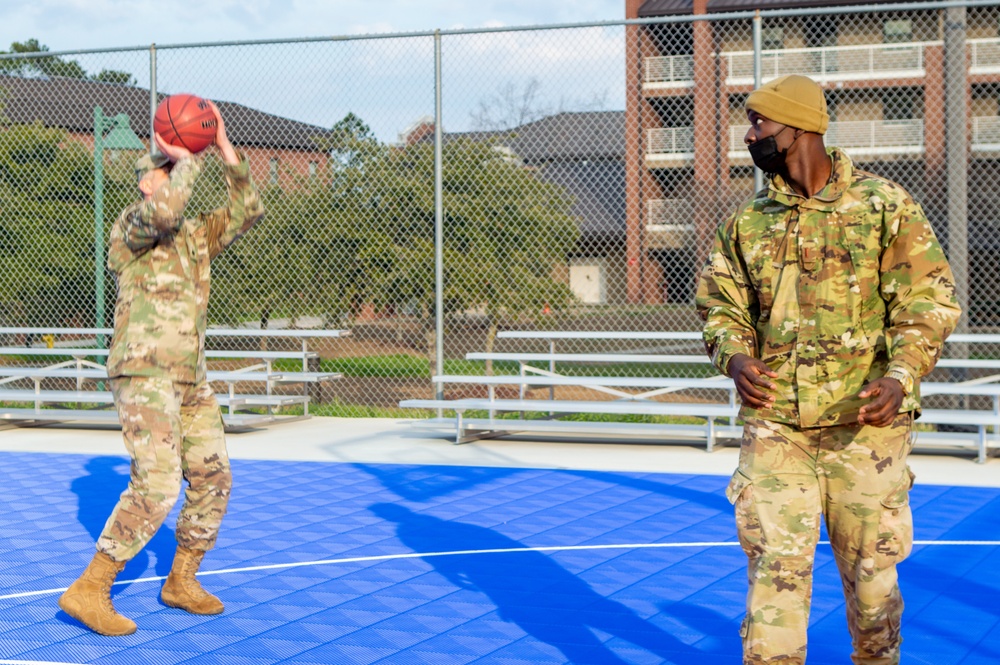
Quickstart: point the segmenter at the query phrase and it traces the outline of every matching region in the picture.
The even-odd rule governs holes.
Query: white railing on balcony
[[[656,84],[660,87],[675,87],[691,85],[694,77],[694,70],[693,55],[676,55],[670,56],[648,57],[644,59],[645,78],[644,82],[648,84]]]
[[[806,74],[822,82],[837,81],[922,77],[925,72],[924,51],[927,46],[941,44],[941,42],[913,42],[897,44],[881,44],[769,50],[762,51],[762,76],[765,81],[789,73]],[[681,87],[691,85],[693,80],[693,55],[649,57],[644,60],[645,76],[644,83],[650,87]],[[728,85],[748,85],[753,83],[753,51],[723,52],[718,57],[725,61]],[[1000,71],[1000,39],[969,40],[973,55],[973,68],[983,67],[985,71]]]
[[[904,155],[921,154],[924,150],[924,120],[858,120],[843,122],[831,122],[824,138],[826,145],[845,149],[852,155],[861,157],[873,155]],[[667,127],[662,129],[649,129],[648,157],[667,156],[677,159],[692,159],[694,155],[694,129],[690,127]],[[972,120],[972,150],[1000,152],[1000,116],[974,116]],[[729,159],[751,159],[743,140],[747,127],[734,125],[729,127]],[[657,204],[657,209],[651,206],[656,201],[650,201],[649,220],[658,219],[671,214],[669,203]],[[671,201],[671,199],[657,199],[657,201]]]
[[[915,42],[898,44],[883,44],[768,50],[762,52],[762,77],[765,81],[780,76],[793,73],[807,75],[821,82],[916,77],[924,76],[924,49],[935,42]],[[729,85],[753,84],[753,51],[743,51],[720,54],[727,67]]]
[[[694,132],[693,127],[676,127],[670,128],[649,129],[647,135],[647,155],[670,155],[678,157],[693,157],[694,145]]]
[[[647,201],[647,207],[646,230],[652,232],[686,232],[694,230],[694,226],[691,221],[693,217],[693,204],[691,199],[651,199]]]
[[[836,146],[858,155],[882,155],[922,153],[924,148],[923,121],[916,119],[895,121],[857,121],[831,122],[824,138],[826,146]],[[747,126],[730,126],[730,158],[750,158],[744,142]]]
[[[789,73],[810,75],[821,82],[919,77],[925,76],[925,49],[929,46],[942,46],[942,41],[881,44],[769,50],[762,51],[762,76],[765,81]],[[644,58],[645,83],[649,87],[684,87],[693,84],[693,55],[676,55]],[[1000,38],[968,39],[971,74],[1000,73]],[[753,51],[723,52],[718,57],[725,61],[728,85],[748,85],[753,83]]]
[[[974,39],[968,41],[970,54],[970,72],[974,74],[991,73],[995,73],[1000,72],[1000,38],[988,38],[984,39]]]
[[[840,147],[856,156],[922,154],[924,150],[924,124],[920,119],[893,121],[876,120],[831,122],[824,138],[825,145]],[[648,130],[647,156],[669,156],[675,159],[688,160],[693,159],[693,127],[677,127]],[[977,116],[971,118],[972,127],[971,148],[976,151],[1000,152],[1000,116]],[[743,140],[747,129],[746,125],[734,125],[729,127],[729,157],[733,160],[750,159]],[[669,200],[651,200],[648,212],[650,220],[659,219],[673,214]]]
[[[1000,151],[1000,117],[995,116],[972,117],[972,146],[973,150],[982,151]]]

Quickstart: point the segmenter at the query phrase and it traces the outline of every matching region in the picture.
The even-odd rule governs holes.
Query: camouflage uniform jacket
[[[832,147],[833,172],[827,185],[810,199],[799,196],[778,175],[718,229],[713,248],[699,283],[696,304],[705,321],[704,336],[707,350],[715,366],[725,374],[730,358],[740,352],[759,359],[777,373],[775,403],[768,409],[743,408],[743,415],[808,427],[855,422],[863,401],[856,396],[866,383],[893,369],[906,370],[915,380],[931,371],[960,315],[951,270],[923,211],[899,185],[855,168],[846,153]],[[919,411],[919,389],[915,389],[903,402],[900,411]]]
[[[108,362],[109,377],[134,376],[167,377],[181,383],[196,383],[204,380],[206,373],[204,351],[210,283],[210,261],[252,227],[263,215],[259,194],[251,181],[248,162],[241,156],[240,164],[223,166],[228,189],[228,204],[220,209],[186,220],[183,213],[201,168],[200,159],[188,158],[178,161],[172,170],[169,183],[156,191],[150,199],[138,202],[125,209],[114,224],[111,234],[108,266],[117,275],[118,285],[114,330]]]

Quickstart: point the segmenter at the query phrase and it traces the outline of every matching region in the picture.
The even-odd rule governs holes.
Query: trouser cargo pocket
[[[912,515],[908,500],[908,496],[913,480],[912,472],[907,468],[900,478],[880,500],[881,509],[874,557],[877,570],[896,564],[906,558],[912,549],[913,534]]]

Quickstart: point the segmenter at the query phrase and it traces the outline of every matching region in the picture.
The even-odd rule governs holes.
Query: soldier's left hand
[[[902,386],[895,378],[882,377],[867,384],[858,395],[861,399],[872,398],[870,402],[860,409],[858,420],[859,424],[880,427],[885,427],[891,424],[898,413],[904,397]]]

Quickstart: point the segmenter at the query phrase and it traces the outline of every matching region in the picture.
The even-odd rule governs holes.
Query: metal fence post
[[[156,48],[155,43],[150,45],[150,104],[149,127],[149,149],[151,154],[156,151],[156,147],[154,137],[154,120],[157,103],[157,92],[156,75],[157,71]]]
[[[438,375],[444,374],[443,366],[444,342],[443,253],[443,174],[442,153],[443,137],[442,114],[442,101],[441,32],[437,30],[434,37],[435,45],[435,139],[434,150],[435,172],[435,292],[436,312],[435,316],[436,336],[436,355],[435,370]],[[437,383],[435,390],[437,399],[443,399],[443,384]]]
[[[969,149],[967,132],[968,126],[968,86],[966,52],[966,7],[952,7],[945,10],[944,32],[946,133],[947,187],[947,243],[948,259],[954,275],[958,300],[965,314],[955,332],[961,333],[968,332],[969,307],[968,258],[968,199]]]
[[[95,106],[94,111],[94,242],[95,321],[95,328],[103,328],[105,324],[104,282],[105,268],[103,259],[104,253],[103,228],[104,224],[103,217],[103,150],[104,117],[100,106]],[[104,335],[97,334],[97,341],[98,347],[104,347]]]
[[[753,20],[752,32],[753,42],[753,67],[754,89],[760,88],[762,81],[762,19],[759,8],[755,13]],[[763,172],[758,168],[754,167],[754,191],[760,191],[763,187]]]

